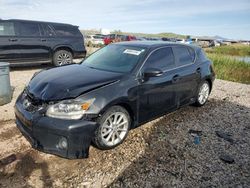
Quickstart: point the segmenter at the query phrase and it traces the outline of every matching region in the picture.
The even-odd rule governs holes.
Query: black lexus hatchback
[[[80,64],[59,67],[41,71],[35,74],[28,85],[16,101],[15,110],[17,127],[36,149],[68,158],[83,158],[88,157],[90,143],[101,149],[110,149],[122,143],[126,137],[129,130],[179,108],[186,105],[193,104],[200,107],[205,104],[211,91],[215,76],[211,61],[207,59],[202,49],[198,47],[176,43],[160,42],[123,42],[109,45],[97,51]]]

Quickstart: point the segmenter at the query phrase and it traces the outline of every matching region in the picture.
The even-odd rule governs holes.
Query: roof
[[[157,48],[167,46],[187,46],[191,47],[195,49],[199,49],[201,47],[197,46],[188,44],[177,43],[175,42],[161,41],[126,41],[128,42],[123,42],[113,43],[117,45],[122,45],[138,47],[147,48]]]
[[[51,22],[43,21],[29,20],[15,19],[8,19],[6,20],[0,20],[3,21],[8,21],[21,22],[19,21],[28,22],[34,22],[45,23],[49,24],[47,23],[52,24],[59,24],[66,25],[75,26],[75,25],[64,23]]]

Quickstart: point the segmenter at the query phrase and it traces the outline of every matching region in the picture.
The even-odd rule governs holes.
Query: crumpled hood
[[[93,69],[83,65],[75,64],[76,65],[71,65],[55,68],[50,69],[48,70],[42,71],[32,78],[27,88],[29,93],[35,98],[40,100],[47,101],[55,101],[70,98],[74,98],[82,94],[92,90],[114,82],[120,79],[121,75],[120,73],[116,73],[104,71]]]

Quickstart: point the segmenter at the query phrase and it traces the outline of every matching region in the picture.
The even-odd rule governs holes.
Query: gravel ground
[[[250,187],[250,86],[220,80],[216,80],[213,92],[207,105],[201,108],[187,107],[166,116],[153,125],[149,137],[145,138],[145,142],[148,144],[143,155],[135,161],[112,183],[111,187]],[[193,135],[189,134],[190,129],[201,131],[200,136],[200,144],[195,144]],[[231,164],[224,162],[219,158],[226,155],[230,157],[235,161]],[[223,138],[219,138],[216,133],[217,131],[228,134]]]
[[[199,108],[188,106],[142,126],[129,132],[129,136],[123,144],[112,150],[104,151],[91,147],[89,159],[73,160],[68,160],[33,150],[25,139],[15,127],[12,103],[0,107],[0,187],[119,187],[250,187],[250,85],[247,85],[220,80],[216,80],[208,103],[203,107]],[[11,84],[15,87],[13,101],[34,73],[43,67],[16,69],[11,72]],[[224,162],[219,158],[228,155],[233,159],[232,164]],[[216,130],[227,135],[221,138],[216,135]],[[190,130],[201,132],[191,134]]]

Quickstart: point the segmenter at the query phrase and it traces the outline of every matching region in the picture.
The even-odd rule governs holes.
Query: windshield
[[[107,71],[125,73],[129,72],[133,69],[145,52],[146,50],[143,48],[119,45],[109,45],[99,50],[90,56],[84,61],[83,60],[83,65],[93,68]]]

